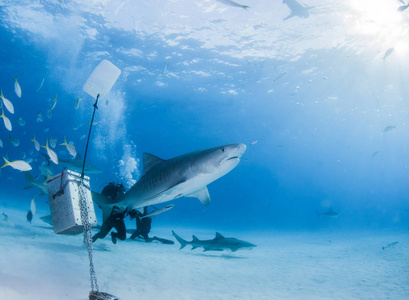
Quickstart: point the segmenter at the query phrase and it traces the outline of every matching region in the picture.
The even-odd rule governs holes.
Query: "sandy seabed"
[[[204,252],[200,249],[190,250],[190,245],[180,251],[178,242],[173,245],[127,240],[112,244],[110,235],[94,244],[94,262],[100,290],[116,295],[122,300],[135,299],[165,299],[169,300],[212,299],[409,299],[409,240],[406,232],[321,232],[300,232],[256,231],[252,232],[220,232],[227,237],[235,237],[258,245],[252,250],[213,252]],[[3,209],[14,226],[5,221],[0,221],[0,299],[18,300],[23,299],[70,299],[74,300],[87,299],[90,289],[88,256],[82,235],[64,236],[55,234],[51,226],[35,217],[31,225],[25,221],[25,211],[14,209]],[[154,227],[151,234],[174,240],[171,234],[171,228],[188,241],[194,233],[199,239],[213,239],[215,232],[207,229]],[[394,242],[398,243],[383,250],[382,247]],[[37,212],[40,216],[47,213]]]

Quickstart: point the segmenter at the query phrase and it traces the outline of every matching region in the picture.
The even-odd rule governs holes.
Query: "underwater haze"
[[[246,151],[232,171],[208,185],[211,203],[205,207],[197,198],[183,197],[172,201],[174,208],[153,219],[152,231],[172,240],[171,229],[190,241],[191,235],[212,239],[217,231],[258,245],[254,250],[239,252],[214,252],[208,257],[200,251],[155,243],[147,244],[127,241],[113,245],[110,236],[96,243],[96,257],[101,282],[107,282],[115,268],[128,269],[128,258],[137,259],[146,255],[160,266],[143,265],[149,272],[136,278],[115,276],[102,287],[124,299],[140,296],[150,299],[361,299],[403,299],[408,294],[409,172],[409,5],[406,1],[392,0],[302,0],[190,0],[133,1],[127,0],[36,0],[18,1],[0,0],[0,90],[13,105],[14,113],[10,113],[8,102],[2,101],[3,116],[0,120],[0,155],[11,162],[23,160],[31,166],[30,174],[41,181],[62,171],[64,166],[51,163],[46,175],[44,171],[46,148],[36,150],[33,138],[42,146],[48,144],[60,160],[72,159],[63,137],[83,157],[95,100],[82,87],[96,66],[106,58],[122,71],[110,93],[99,100],[90,138],[87,161],[101,170],[99,174],[89,174],[91,189],[98,192],[111,181],[123,183],[128,190],[143,174],[143,153],[150,153],[162,159],[168,159],[194,151],[232,143],[246,143]],[[63,299],[85,299],[88,291],[86,252],[81,236],[58,236],[38,218],[50,214],[47,195],[40,195],[38,186],[27,189],[23,171],[5,165],[0,172],[0,210],[14,226],[3,220],[0,224],[2,240],[10,241],[3,249],[9,256],[23,251],[27,243],[34,243],[33,236],[43,239],[32,253],[47,249],[51,258],[47,264],[58,264],[72,249],[74,261],[82,261],[82,267],[68,268],[64,279],[74,290],[53,290],[43,295],[47,280],[28,278],[26,274],[15,273],[10,265],[0,275],[5,285],[0,295],[14,299]],[[33,196],[38,209],[30,225],[26,218]],[[102,221],[102,211],[94,203],[99,225]],[[28,269],[35,275],[41,267],[29,264]],[[34,292],[20,289],[28,281]],[[83,284],[74,279],[77,271],[82,274]],[[135,281],[142,281],[146,288],[137,287]],[[184,277],[170,277],[179,271]],[[127,220],[127,228],[136,225]]]

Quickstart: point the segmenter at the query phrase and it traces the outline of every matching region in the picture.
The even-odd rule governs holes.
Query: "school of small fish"
[[[13,130],[12,121],[16,121],[18,125],[22,127],[26,125],[26,121],[24,117],[18,116],[10,120],[10,116],[7,114],[18,114],[18,104],[16,110],[14,105],[13,95],[7,95],[3,93],[4,89],[0,89],[0,103],[1,113],[0,118],[3,120],[4,126],[10,133],[8,143],[15,147],[19,147],[20,143],[23,139],[21,137],[17,137]],[[29,156],[35,156],[35,151],[31,150],[28,157],[27,153],[22,151],[18,158],[16,150],[13,150],[12,155],[19,159],[14,160],[10,160],[6,152],[0,153],[3,154],[4,163],[0,168],[1,169],[7,167],[23,172],[33,170],[30,164],[38,159]],[[53,163],[57,165],[59,161],[57,153],[53,150],[57,148],[57,139],[51,136],[43,141],[46,143],[41,146],[34,133],[33,137],[30,141],[33,142],[34,148],[37,151],[41,152],[41,148],[44,148],[48,156]],[[32,115],[34,120],[38,123],[45,122],[43,115],[45,110],[48,119],[52,119],[52,111],[55,110],[57,104],[58,94],[55,94],[54,100],[48,100],[52,102],[49,108],[37,113]],[[63,136],[64,142],[58,145],[63,146],[67,149],[68,153],[64,151],[60,150],[62,156],[64,152],[68,155],[75,157],[77,153],[73,142],[68,142],[66,136]],[[14,84],[14,91],[17,98],[25,99],[22,95],[22,90],[20,83],[21,73],[19,75],[13,78]],[[40,162],[39,171],[46,174],[47,177],[52,175],[53,171],[51,166],[43,166]],[[81,97],[76,98],[73,106],[75,110],[78,110],[81,102]],[[46,78],[42,77],[41,81],[36,90],[38,92],[42,89]],[[32,201],[32,206],[30,211],[31,217],[35,215],[35,210],[34,197]],[[3,144],[3,140],[0,139],[0,148],[4,149],[10,146]],[[46,128],[41,135],[47,134],[50,128]],[[73,130],[77,130],[83,125],[81,124]],[[27,128],[27,130],[34,129],[32,128]]]

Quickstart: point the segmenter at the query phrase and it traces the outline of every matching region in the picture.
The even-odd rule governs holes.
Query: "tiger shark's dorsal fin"
[[[224,237],[218,232],[216,232],[216,236],[215,239],[224,239]]]
[[[152,168],[159,163],[163,162],[164,160],[152,154],[148,153],[143,153],[143,174],[144,174]]]

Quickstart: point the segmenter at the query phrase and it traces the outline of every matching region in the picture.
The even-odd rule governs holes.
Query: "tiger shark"
[[[140,179],[124,194],[112,199],[92,191],[92,198],[103,211],[104,220],[109,216],[114,205],[121,209],[130,211],[148,206],[171,201],[181,197],[193,197],[197,198],[205,205],[210,205],[210,196],[207,187],[207,185],[225,175],[237,166],[246,148],[245,144],[238,143],[236,144],[229,144],[192,152],[166,160],[148,153],[143,153],[143,173]]]

